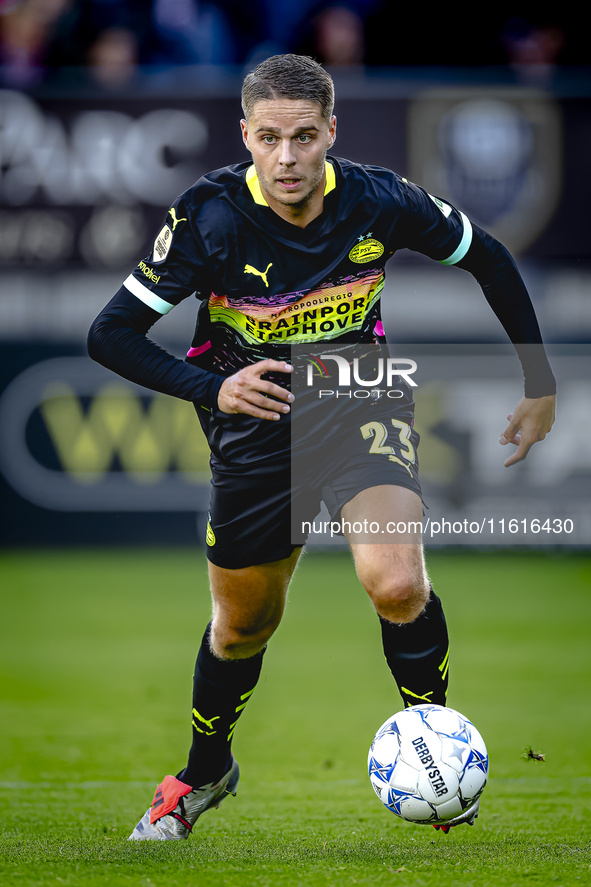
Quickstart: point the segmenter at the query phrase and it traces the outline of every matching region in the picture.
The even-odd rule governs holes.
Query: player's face
[[[334,144],[336,129],[336,118],[332,117],[329,123],[322,115],[320,104],[306,100],[275,99],[256,102],[248,121],[242,119],[241,124],[244,143],[252,155],[261,188],[268,203],[279,215],[296,224],[306,224],[322,212],[325,175],[324,168],[326,152]]]

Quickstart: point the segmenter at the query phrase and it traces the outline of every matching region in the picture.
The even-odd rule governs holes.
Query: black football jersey
[[[326,161],[326,178],[323,213],[303,229],[282,219],[267,205],[254,166],[246,162],[208,173],[174,202],[147,258],[126,279],[123,286],[148,306],[163,315],[194,292],[201,303],[188,361],[226,376],[247,364],[269,357],[288,360],[290,344],[379,341],[384,337],[380,316],[380,297],[384,284],[386,263],[398,249],[409,248],[445,264],[456,264],[466,255],[472,240],[472,225],[463,213],[389,170],[330,157]]]

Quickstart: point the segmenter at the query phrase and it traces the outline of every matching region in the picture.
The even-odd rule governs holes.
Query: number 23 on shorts
[[[412,430],[409,424],[400,420],[392,418],[391,423],[398,431],[398,442],[401,458],[396,455],[393,446],[386,444],[388,429],[384,423],[377,421],[369,422],[360,427],[361,434],[365,440],[373,438],[369,451],[370,454],[381,455],[387,455],[389,460],[403,466],[412,475],[409,464],[415,462],[415,450],[410,440]]]

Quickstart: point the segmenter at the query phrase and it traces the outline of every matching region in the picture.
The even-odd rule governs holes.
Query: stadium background
[[[562,397],[560,421],[546,443],[522,466],[504,472],[496,440],[506,410],[520,395],[520,374],[510,354],[498,370],[482,369],[480,352],[445,385],[439,368],[418,390],[422,477],[433,512],[459,517],[477,501],[481,514],[503,517],[518,501],[522,518],[546,516],[575,519],[576,531],[565,541],[581,545],[591,537],[588,509],[591,462],[591,391],[586,347],[591,338],[591,274],[588,229],[591,77],[577,21],[557,12],[552,19],[512,16],[502,3],[476,34],[447,27],[442,16],[400,21],[393,5],[379,0],[338,4],[254,2],[247,15],[240,4],[189,0],[75,0],[4,2],[0,11],[0,339],[0,459],[4,545],[101,543],[192,543],[200,537],[208,493],[207,452],[188,405],[160,397],[118,380],[85,357],[85,337],[91,321],[137,262],[147,254],[171,200],[205,171],[246,158],[238,127],[240,82],[245,71],[271,52],[309,51],[329,66],[337,83],[338,155],[392,168],[455,204],[505,242],[517,257],[530,288],[546,341],[553,344]],[[395,343],[506,343],[506,337],[470,276],[405,252],[391,263],[383,302],[386,330]],[[179,356],[185,354],[197,307],[191,298],[157,325],[154,338]]]
[[[537,5],[494,4],[478,20],[474,7],[402,7],[380,0],[339,3],[280,0],[0,0],[0,703],[0,800],[5,811],[0,836],[0,879],[3,884],[136,884],[263,885],[389,883],[508,887],[527,879],[573,886],[588,881],[591,784],[589,683],[591,418],[591,249],[588,235],[591,75],[586,34],[577,16],[557,7],[544,19]],[[324,551],[305,558],[295,577],[287,616],[270,646],[262,682],[244,714],[235,745],[244,774],[238,799],[204,821],[184,847],[132,847],[126,839],[160,777],[183,761],[190,731],[186,708],[196,644],[210,609],[204,556],[198,547],[207,499],[207,453],[189,405],[132,387],[88,360],[84,341],[90,322],[150,247],[171,199],[204,171],[245,158],[238,130],[240,79],[261,57],[290,50],[310,52],[329,66],[337,85],[338,155],[391,167],[463,209],[513,249],[532,295],[560,386],[559,422],[523,465],[504,471],[497,433],[521,389],[519,367],[476,283],[463,273],[405,253],[390,264],[384,300],[387,332],[405,350],[414,342],[429,375],[418,388],[422,476],[432,514],[466,516],[476,509],[496,518],[573,517],[578,529],[567,540],[539,533],[524,552],[519,533],[504,539],[511,547],[438,548],[428,551],[429,570],[446,607],[453,642],[450,703],[472,718],[487,740],[493,776],[476,829],[454,829],[448,837],[396,821],[376,802],[363,769],[372,734],[400,703],[380,653],[378,625],[345,553]],[[154,328],[157,340],[182,357],[192,331],[196,305],[189,299]],[[528,745],[547,755],[544,765],[522,759]]]

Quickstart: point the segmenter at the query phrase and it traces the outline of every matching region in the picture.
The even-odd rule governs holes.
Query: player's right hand
[[[259,418],[274,421],[279,420],[282,415],[290,412],[290,404],[295,397],[287,390],[271,382],[260,378],[268,372],[291,373],[293,368],[289,363],[268,359],[246,367],[226,379],[220,389],[218,397],[218,406],[221,411],[232,414],[239,413],[250,415]]]

